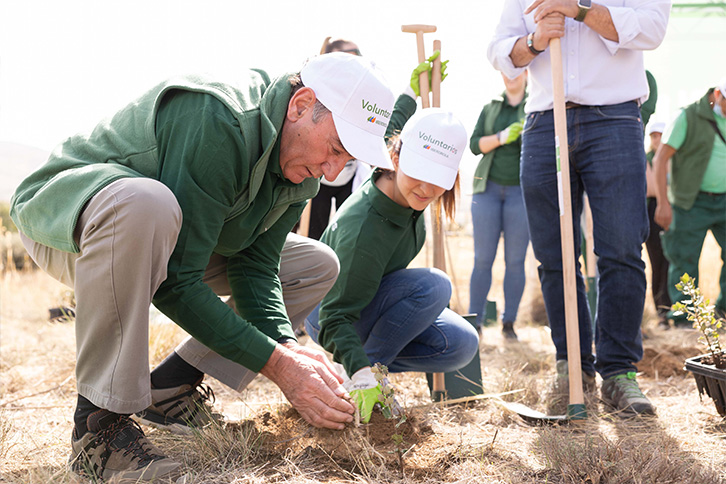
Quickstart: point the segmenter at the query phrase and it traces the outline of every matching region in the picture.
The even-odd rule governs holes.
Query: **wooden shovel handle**
[[[566,109],[564,95],[563,65],[562,60],[561,42],[559,38],[552,38],[549,43],[552,75],[553,97],[553,109],[555,129],[555,139],[558,163],[558,179],[560,214],[560,226],[562,257],[566,332],[569,378],[570,405],[584,404],[584,397],[582,387],[581,358],[577,304],[576,273],[574,256],[573,219],[571,198]]]

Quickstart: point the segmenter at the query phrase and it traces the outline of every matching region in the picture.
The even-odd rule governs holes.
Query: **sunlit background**
[[[502,0],[400,1],[369,0],[354,2],[321,0],[252,2],[239,0],[178,1],[25,0],[0,2],[0,148],[12,144],[16,152],[45,153],[70,134],[92,128],[96,122],[164,78],[177,73],[192,71],[229,71],[243,66],[260,67],[274,75],[297,70],[307,57],[318,53],[325,36],[348,38],[357,42],[364,55],[377,61],[396,91],[402,91],[417,61],[415,35],[401,32],[401,24],[419,23],[436,25],[439,31],[425,36],[427,55],[435,38],[442,41],[443,58],[450,60],[447,78],[442,85],[442,106],[455,112],[471,131],[483,105],[503,90],[501,79],[486,59],[486,48],[500,15]],[[726,4],[722,2],[675,3],[666,39],[658,50],[645,53],[646,67],[657,77],[659,98],[654,119],[668,121],[680,107],[695,100],[726,74]],[[24,164],[24,156],[7,157],[0,152],[1,176],[7,184],[16,183],[15,177],[32,169]],[[471,178],[477,158],[468,152],[462,163],[464,195],[471,191]],[[0,200],[9,198],[11,189],[3,189]]]

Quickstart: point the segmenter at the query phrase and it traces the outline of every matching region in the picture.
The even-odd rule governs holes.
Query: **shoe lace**
[[[122,448],[118,448],[123,452],[124,456],[131,454],[138,459],[141,465],[145,465],[152,462],[159,456],[149,452],[145,447],[145,442],[141,441],[146,439],[143,431],[139,424],[133,420],[125,416],[121,416],[118,420],[107,427],[98,431],[97,440],[103,443],[110,444],[121,432],[127,432],[127,436],[131,435],[134,438]]]
[[[614,377],[616,386],[626,397],[631,398],[640,398],[644,397],[644,395],[637,384],[635,372],[628,372],[628,373]]]
[[[207,385],[200,382],[196,386],[192,388],[192,391],[197,391],[202,402],[209,402],[209,404],[213,404],[216,400],[212,388]]]

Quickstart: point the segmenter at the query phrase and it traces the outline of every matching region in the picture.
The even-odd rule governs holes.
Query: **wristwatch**
[[[577,4],[579,9],[578,13],[574,19],[576,21],[583,22],[585,18],[586,14],[587,14],[591,7],[591,0],[578,0]]]

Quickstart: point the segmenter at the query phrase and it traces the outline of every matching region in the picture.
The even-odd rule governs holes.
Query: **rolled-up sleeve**
[[[519,38],[526,36],[529,32],[523,13],[527,6],[522,0],[508,0],[504,3],[499,23],[491,40],[487,50],[487,55],[488,59],[494,68],[500,71],[510,78],[515,78],[525,71],[526,67],[515,67],[510,56],[515,44]]]
[[[665,36],[671,8],[671,0],[628,0],[622,7],[616,6],[607,6],[619,38],[618,42],[602,39],[610,53],[614,56],[620,49],[639,50],[652,50],[657,48],[662,42]]]

